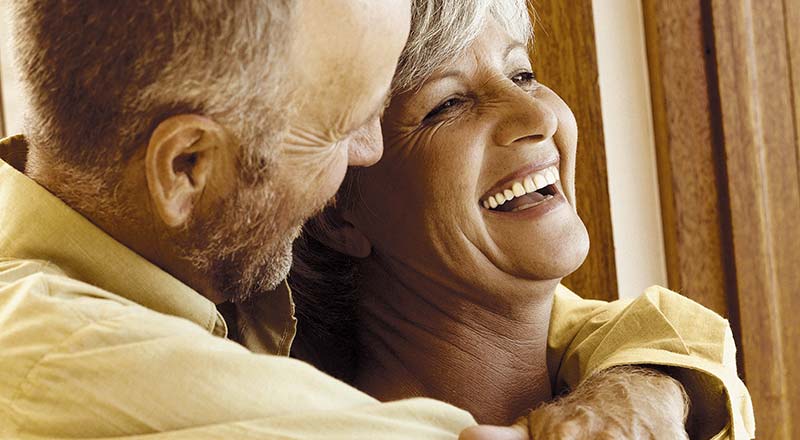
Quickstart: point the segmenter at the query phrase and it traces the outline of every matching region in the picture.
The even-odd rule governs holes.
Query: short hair
[[[466,50],[478,36],[485,24],[487,18],[492,17],[514,38],[527,44],[532,43],[533,31],[529,12],[530,8],[527,0],[414,0],[412,8],[411,29],[407,43],[399,59],[398,66],[393,82],[393,92],[397,94],[414,88],[422,83],[436,70],[449,63]]]
[[[293,10],[290,0],[259,1],[255,0],[148,0],[126,1],[87,0],[79,1],[49,0],[18,0],[13,4],[17,55],[22,78],[31,104],[25,130],[32,147],[48,158],[78,169],[106,169],[129,158],[164,118],[181,113],[196,113],[212,117],[234,133],[243,147],[251,147],[269,137],[286,109],[274,107],[283,84],[280,62],[288,51],[289,27]]]

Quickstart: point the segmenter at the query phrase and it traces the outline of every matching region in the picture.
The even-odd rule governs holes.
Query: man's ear
[[[191,217],[193,211],[209,180],[219,152],[226,144],[225,130],[220,124],[206,117],[189,114],[183,114],[170,117],[161,122],[152,133],[147,148],[145,159],[146,176],[151,199],[159,216],[166,225],[173,228],[185,225]]]
[[[372,248],[371,243],[367,237],[351,222],[347,213],[341,213],[337,207],[329,207],[317,218],[312,220],[315,224],[311,229],[315,238],[328,247],[346,255],[357,258],[365,258],[370,255]]]

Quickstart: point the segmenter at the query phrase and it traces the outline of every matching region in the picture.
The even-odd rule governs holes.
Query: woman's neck
[[[509,296],[520,300],[515,304],[503,304],[515,308],[514,318],[487,303],[507,301],[507,295],[500,299],[499,292],[471,292],[471,296],[442,285],[419,273],[403,270],[402,276],[376,263],[368,263],[363,273],[360,337],[363,346],[355,386],[379,399],[388,400],[418,396],[429,397],[448,402],[469,411],[481,423],[508,424],[542,402],[550,399],[552,394],[546,362],[546,348],[552,295],[558,281],[526,284],[531,291]],[[484,298],[481,304],[468,298]]]

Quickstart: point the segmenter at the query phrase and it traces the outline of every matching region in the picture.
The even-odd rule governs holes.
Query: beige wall
[[[636,296],[645,288],[654,284],[667,285],[667,279],[659,196],[653,128],[642,9],[639,0],[594,0],[593,3],[602,109],[607,155],[611,209],[620,298]]]

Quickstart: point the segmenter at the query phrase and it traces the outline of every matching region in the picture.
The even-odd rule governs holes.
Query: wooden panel
[[[580,133],[577,162],[576,187],[579,213],[587,227],[591,242],[591,249],[587,260],[579,270],[564,281],[565,285],[585,297],[612,300],[617,298],[618,290],[608,187],[605,147],[600,102],[597,61],[591,0],[575,0],[567,2],[560,0],[535,0],[532,5],[539,18],[536,22],[536,44],[532,55],[534,66],[540,81],[550,87],[562,97],[575,113]]]
[[[726,317],[734,318],[725,293],[731,288],[732,275],[726,268],[725,261],[731,253],[730,243],[726,241],[728,227],[724,213],[727,195],[724,187],[718,188],[717,182],[724,181],[726,172],[717,159],[720,154],[716,133],[710,115],[717,109],[710,93],[707,77],[706,46],[701,9],[694,3],[644,0],[644,9],[659,176],[669,287],[701,303]]]
[[[744,0],[731,6],[729,1],[713,1],[713,29],[715,37],[723,131],[728,171],[735,267],[739,295],[744,365],[756,408],[760,434],[764,438],[800,438],[800,376],[797,372],[800,356],[797,343],[800,331],[793,315],[800,310],[800,272],[797,267],[800,262],[800,192],[793,98],[782,0],[759,0],[758,4]]]
[[[798,339],[800,328],[791,318],[800,311],[800,222],[800,145],[798,41],[798,0],[715,0],[708,2],[670,2],[643,0],[646,26],[666,244],[671,286],[729,317],[738,342],[740,367],[754,401],[759,438],[800,438],[800,384]]]
[[[787,42],[789,53],[790,68],[792,73],[793,95],[795,123],[795,133],[798,158],[800,158],[800,25],[800,0],[784,0],[784,4]],[[800,170],[800,162],[798,162],[798,167]]]

